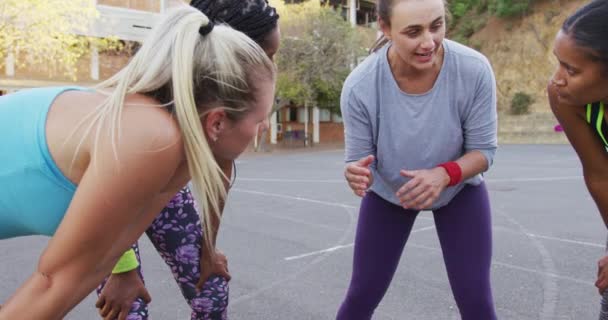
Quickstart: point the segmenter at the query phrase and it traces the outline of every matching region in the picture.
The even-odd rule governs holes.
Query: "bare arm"
[[[593,130],[586,122],[584,118],[582,106],[572,106],[560,104],[556,93],[551,85],[546,88],[549,96],[549,103],[554,114],[562,126],[567,137],[577,154],[581,162],[583,169],[583,173],[587,187],[599,210],[605,224],[608,228],[608,154],[603,144],[597,135]]]
[[[183,154],[181,141],[174,136],[164,140],[155,141],[166,148],[142,144],[141,138],[124,134],[118,149],[119,161],[115,161],[109,145],[102,140],[98,156],[92,156],[89,166],[81,180],[63,220],[41,256],[36,270],[0,310],[0,319],[18,319],[27,314],[30,319],[61,319],[79,302],[99,284],[110,271],[120,256],[146,229],[160,210],[186,181],[187,177],[175,177],[182,172]],[[148,152],[142,150],[157,150]]]

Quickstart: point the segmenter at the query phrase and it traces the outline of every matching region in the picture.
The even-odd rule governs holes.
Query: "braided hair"
[[[192,0],[190,5],[200,10],[211,19],[214,23],[226,23],[234,29],[244,33],[259,44],[263,46],[266,36],[277,27],[278,15],[275,8],[269,5],[267,0]]]

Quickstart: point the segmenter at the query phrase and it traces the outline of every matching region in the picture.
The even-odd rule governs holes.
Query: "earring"
[[[217,142],[218,139],[217,136],[213,137],[212,140],[213,142]]]

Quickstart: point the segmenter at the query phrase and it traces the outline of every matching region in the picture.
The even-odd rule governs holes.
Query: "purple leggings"
[[[228,290],[228,283],[224,277],[212,276],[206,281],[200,293],[194,288],[199,279],[200,254],[202,239],[202,232],[200,220],[190,190],[186,187],[177,194],[162,211],[147,230],[146,234],[170,269],[182,293],[192,310],[191,320],[227,320]],[[132,304],[127,320],[148,320],[148,308],[143,299],[139,298]],[[137,242],[133,247],[140,262],[139,275],[143,278],[141,271],[141,262]],[[96,289],[99,295],[107,279]]]
[[[433,211],[435,223],[441,246],[451,288],[463,320],[491,320],[496,319],[490,283],[490,273],[492,246],[491,221],[489,200],[485,184],[477,186],[468,185],[454,197],[448,205]],[[352,276],[349,289],[337,315],[337,320],[348,320],[371,319],[373,313],[386,292],[395,272],[418,212],[404,209],[383,199],[373,192],[369,192],[362,200],[354,246],[354,258]]]

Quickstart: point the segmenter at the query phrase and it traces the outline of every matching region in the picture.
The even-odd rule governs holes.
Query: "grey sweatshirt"
[[[386,200],[398,205],[397,191],[408,179],[400,175],[400,170],[430,169],[441,163],[458,159],[467,152],[477,150],[484,154],[490,167],[497,147],[496,81],[489,61],[479,52],[447,39],[443,41],[444,49],[444,61],[438,77],[432,89],[422,94],[409,94],[401,91],[390,70],[387,54],[390,43],[371,55],[352,71],[345,82],[341,96],[341,110],[344,121],[345,139],[345,162],[356,161],[371,154],[377,159],[371,167],[374,181],[370,189]],[[479,174],[458,185],[446,188],[432,206],[434,210],[445,205],[467,184],[478,185],[484,178]]]

